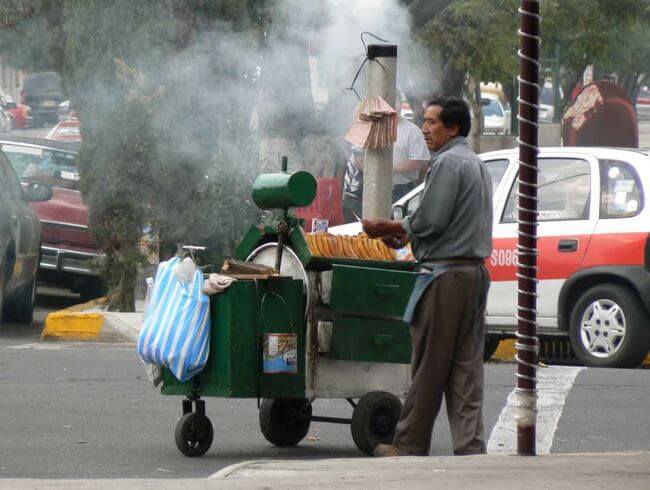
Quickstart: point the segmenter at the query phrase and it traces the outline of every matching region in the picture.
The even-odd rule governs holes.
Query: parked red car
[[[31,108],[27,105],[16,103],[9,95],[4,102],[4,109],[11,115],[12,119],[13,128],[24,129],[28,128],[31,126],[33,118],[31,112]]]
[[[41,279],[63,285],[81,294],[82,300],[88,300],[103,294],[103,284],[95,269],[93,262],[102,257],[88,227],[88,213],[79,188],[79,175],[76,158],[80,145],[76,143],[64,142],[13,136],[5,136],[0,139],[0,148],[10,161],[16,173],[24,185],[34,182],[47,184],[53,187],[53,194],[50,201],[30,203],[41,223],[42,237],[40,268]]]

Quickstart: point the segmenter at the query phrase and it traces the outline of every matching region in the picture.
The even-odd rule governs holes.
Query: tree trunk
[[[458,97],[461,97],[465,86],[466,78],[466,72],[455,69],[453,57],[445,61],[440,91],[440,95],[446,95]]]

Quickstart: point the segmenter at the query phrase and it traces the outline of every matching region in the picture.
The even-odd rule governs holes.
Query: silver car
[[[7,157],[0,151],[0,325],[4,318],[21,323],[31,323],[33,316],[39,258],[41,230],[38,218],[28,203],[32,201],[41,201],[48,200],[52,194],[51,188],[42,184],[31,184],[22,188]]]

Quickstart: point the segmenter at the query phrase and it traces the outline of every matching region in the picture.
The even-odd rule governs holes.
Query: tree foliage
[[[47,24],[47,56],[63,79],[64,88],[80,118],[83,141],[79,158],[84,199],[88,205],[90,227],[105,256],[103,268],[113,294],[113,307],[122,311],[133,309],[136,268],[144,260],[139,244],[144,232],[154,228],[160,234],[164,256],[174,252],[178,242],[208,244],[213,260],[232,252],[234,244],[253,219],[254,209],[248,197],[256,162],[255,138],[249,133],[249,121],[257,90],[253,76],[256,62],[240,55],[245,50],[254,51],[257,37],[253,2],[186,0],[113,0],[52,0],[41,2],[12,0],[12,5],[2,4],[0,20],[5,26],[20,29],[27,21]]]
[[[517,12],[520,2],[513,0],[437,0],[435,10],[431,9],[432,2],[405,0],[412,10],[430,16],[425,24],[420,17],[417,23],[424,24],[420,32],[421,40],[440,61],[439,87],[431,87],[431,91],[460,95],[467,90],[469,81],[500,81],[506,84],[516,76],[518,64],[517,56],[519,17]],[[649,0],[544,0],[541,4],[542,57],[552,58],[558,45],[560,53],[562,84],[567,94],[588,64],[596,64],[613,72],[639,73],[649,66],[642,56],[637,57],[636,52],[647,47],[648,43],[644,37],[649,30],[647,21],[650,4]]]

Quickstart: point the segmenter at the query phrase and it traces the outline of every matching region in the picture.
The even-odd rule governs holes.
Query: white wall
[[[21,91],[24,75],[23,71],[14,69],[6,64],[0,56],[0,87],[5,95],[11,95],[15,101],[20,102],[20,89]]]

